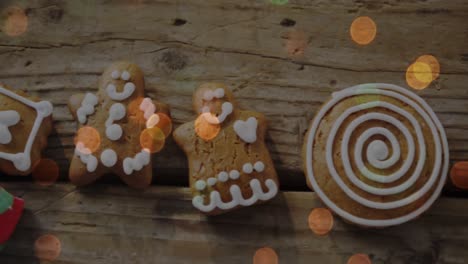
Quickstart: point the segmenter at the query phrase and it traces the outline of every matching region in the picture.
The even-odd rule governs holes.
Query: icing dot
[[[119,71],[115,70],[111,73],[111,77],[114,79],[118,79],[120,75]]]
[[[114,120],[112,121],[119,120],[125,117],[126,111],[125,107],[123,104],[119,103],[116,103],[112,105],[109,111],[110,117]]]
[[[234,180],[238,179],[240,176],[240,175],[239,171],[235,170],[231,170],[229,173],[230,178]]]
[[[214,91],[214,95],[216,98],[220,98],[219,99],[224,97],[225,93],[223,88],[219,88]]]
[[[208,185],[212,186],[216,184],[217,183],[217,179],[212,177],[207,180]]]
[[[101,161],[105,167],[110,167],[114,166],[117,162],[117,155],[115,151],[111,149],[107,149],[101,153]]]
[[[123,133],[121,126],[117,124],[114,124],[108,127],[107,126],[106,132],[106,136],[111,140],[115,141],[120,139]]]
[[[198,180],[195,184],[195,188],[200,191],[204,190],[206,187],[206,182],[202,180]]]
[[[260,161],[256,162],[254,165],[254,169],[258,172],[263,172],[265,168],[265,167],[264,163]]]
[[[52,114],[53,108],[52,104],[48,101],[42,101],[38,103],[37,104],[37,109],[40,114],[45,117],[50,116],[48,115]]]
[[[249,174],[253,172],[253,167],[251,163],[247,163],[243,165],[243,172]]]
[[[229,176],[227,172],[223,171],[219,173],[218,176],[218,180],[222,182],[226,182],[229,178]]]
[[[128,71],[124,71],[121,76],[121,79],[126,80],[124,81],[128,81],[129,80],[131,76],[129,72]]]
[[[19,153],[14,155],[13,160],[14,165],[18,170],[23,171],[23,172],[28,170],[31,166],[31,162],[30,157],[29,157],[23,153]]]
[[[210,90],[209,90],[205,92],[203,96],[203,99],[206,101],[211,101],[213,99],[214,95],[214,93]]]
[[[387,146],[383,141],[379,140],[375,140],[370,143],[367,150],[367,156],[368,158],[372,156],[379,160],[384,160],[388,157],[389,151]]]

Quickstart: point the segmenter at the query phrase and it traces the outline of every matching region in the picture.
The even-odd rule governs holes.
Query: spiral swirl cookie
[[[324,104],[313,120],[305,140],[303,148],[304,165],[308,183],[327,206],[346,220],[359,225],[373,227],[381,227],[397,225],[415,218],[428,209],[438,197],[446,180],[449,160],[448,145],[443,127],[433,111],[424,100],[412,92],[395,85],[375,83],[359,85],[334,93],[329,101]]]

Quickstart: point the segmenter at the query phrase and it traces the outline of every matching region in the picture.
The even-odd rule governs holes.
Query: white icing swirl
[[[95,107],[98,103],[98,99],[95,95],[91,93],[87,93],[81,103],[81,107],[77,109],[77,116],[78,120],[81,124],[85,124],[87,121],[87,116],[94,114],[95,110]]]
[[[9,130],[9,127],[17,124],[20,120],[20,115],[17,111],[11,110],[7,110],[9,111],[0,111],[0,144],[9,144],[12,140],[12,136]]]
[[[82,142],[78,142],[75,149],[75,155],[79,157],[83,163],[87,165],[87,171],[91,173],[96,171],[98,164],[98,160],[95,156],[91,154],[91,150],[85,147],[83,143]]]
[[[384,84],[366,84],[349,88],[333,94],[333,98],[324,105],[313,121],[306,142],[306,167],[307,175],[314,190],[325,203],[330,208],[344,218],[352,222],[365,226],[373,226],[377,227],[395,225],[408,221],[416,217],[429,208],[439,195],[446,178],[448,167],[448,145],[443,127],[430,107],[419,97],[403,88],[394,85]],[[391,103],[379,100],[368,102],[363,102],[347,109],[335,120],[327,138],[325,151],[327,167],[332,178],[349,198],[369,208],[387,210],[403,207],[413,203],[425,196],[432,188],[436,187],[428,200],[418,208],[408,214],[390,219],[379,220],[362,218],[351,214],[334,203],[320,187],[315,179],[314,172],[313,146],[316,134],[324,117],[330,109],[346,98],[364,95],[377,95],[392,98],[411,108],[424,120],[424,124],[420,124],[416,118],[409,112]],[[356,193],[343,181],[342,177],[347,177],[353,185],[364,191],[375,195],[384,196],[399,194],[414,186],[423,173],[427,150],[434,153],[434,163],[428,179],[420,189],[412,191],[411,195],[389,202],[379,202],[371,200]],[[406,159],[399,163],[400,168],[388,175],[377,174],[367,167],[362,159],[365,145],[368,141],[365,158],[374,169],[387,169],[393,166],[402,159],[401,148],[396,136],[388,129],[383,127],[369,127],[362,131],[358,127],[362,128],[364,123],[375,120],[388,124],[404,136],[407,148]],[[407,179],[395,186],[378,188],[370,185],[359,178],[352,169],[349,153],[349,145],[354,147],[354,161],[358,171],[369,180],[381,184],[392,183],[411,173]],[[337,133],[344,130],[339,147],[344,175],[338,174],[333,145],[338,141]],[[427,147],[421,126],[429,128],[435,145]],[[375,109],[384,109],[393,114],[380,113]],[[389,142],[393,153],[389,156],[389,149],[385,141]],[[352,141],[351,136],[355,136],[359,130],[357,141]],[[405,120],[412,125],[407,127],[401,120]],[[387,140],[375,139],[376,134]],[[416,166],[411,170],[412,165]],[[398,114],[398,118],[393,117]]]
[[[150,153],[148,149],[143,149],[140,153],[136,154],[134,158],[128,157],[124,159],[123,164],[124,173],[127,175],[131,175],[134,171],[138,171],[142,170],[142,168],[150,163]]]

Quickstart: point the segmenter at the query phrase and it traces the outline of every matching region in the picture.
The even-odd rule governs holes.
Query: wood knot
[[[175,20],[174,18],[173,25],[176,26],[181,26],[187,23],[187,21],[183,19],[177,18]]]
[[[47,14],[48,18],[50,22],[56,23],[60,22],[63,16],[64,12],[62,8],[58,6],[52,6],[48,9]]]
[[[280,23],[281,26],[286,27],[293,27],[296,23],[296,21],[288,18],[284,18]]]
[[[188,58],[184,55],[176,51],[168,51],[163,53],[160,59],[161,62],[169,69],[174,71],[181,70],[187,65]]]

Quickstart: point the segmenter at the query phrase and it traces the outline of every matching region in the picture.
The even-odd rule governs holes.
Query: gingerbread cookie
[[[176,142],[184,151],[188,157],[190,174],[190,185],[193,195],[192,202],[195,208],[206,214],[214,215],[226,212],[242,207],[249,206],[267,201],[275,197],[278,191],[278,179],[268,150],[265,144],[265,136],[267,125],[265,117],[260,113],[240,110],[237,106],[232,93],[225,85],[217,83],[207,83],[198,88],[193,96],[193,107],[199,116],[196,120],[182,125],[174,131],[174,137]]]
[[[70,99],[69,106],[73,116],[78,122],[79,129],[75,139],[75,154],[72,159],[69,174],[71,182],[79,186],[88,184],[96,180],[104,174],[111,172],[117,175],[130,186],[137,188],[143,188],[149,185],[152,179],[152,170],[151,153],[158,152],[164,146],[165,138],[171,133],[171,122],[169,118],[169,110],[167,106],[144,96],[145,87],[143,74],[137,65],[126,62],[116,62],[106,69],[101,78],[97,94],[90,93],[75,95]]]
[[[446,181],[449,161],[448,145],[444,129],[433,111],[423,99],[406,89],[394,85],[377,83],[359,85],[334,93],[329,101],[325,103],[316,115],[306,136],[303,149],[305,171],[309,185],[329,208],[346,220],[362,226],[381,227],[397,225],[415,218],[428,209],[439,196]]]
[[[51,103],[47,101],[41,101],[37,98],[28,96],[24,93],[19,91],[14,91],[0,84],[0,171],[10,175],[27,175],[31,173],[35,164],[41,159],[41,152],[47,145],[47,138],[51,131],[52,127],[52,115],[53,107]]]
[[[16,227],[23,212],[24,206],[24,200],[15,197],[6,191],[0,186],[0,251],[4,246],[13,233]]]

